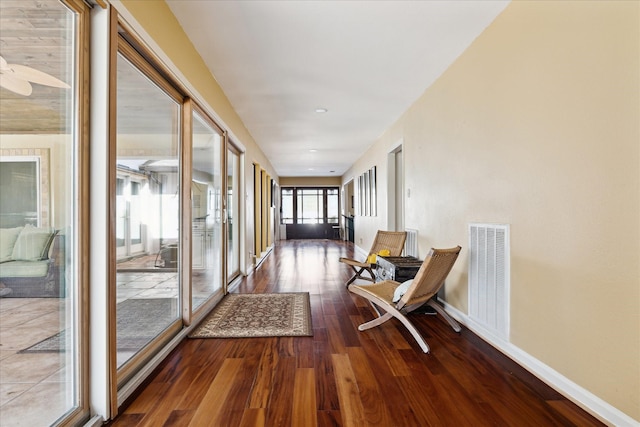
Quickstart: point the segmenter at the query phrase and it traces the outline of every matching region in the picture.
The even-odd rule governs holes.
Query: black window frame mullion
[[[292,224],[299,225],[304,223],[298,215],[298,207],[299,205],[298,200],[299,196],[305,197],[304,190],[316,190],[316,202],[322,203],[321,213],[317,208],[315,213],[316,217],[316,224],[330,224],[329,219],[328,205],[329,197],[328,190],[333,190],[337,187],[306,187],[302,188],[294,187],[282,187],[281,189],[281,197],[282,195],[282,191],[287,190],[292,190],[293,203],[293,220]],[[317,216],[320,212],[321,216]],[[310,194],[305,196],[312,196]]]
[[[295,186],[293,189],[293,224],[297,225],[298,223],[298,194],[297,189]]]
[[[328,207],[327,188],[323,188],[322,190],[323,206],[323,216],[324,224],[329,224],[328,217]]]

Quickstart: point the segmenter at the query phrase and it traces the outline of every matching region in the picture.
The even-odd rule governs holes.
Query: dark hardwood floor
[[[431,353],[425,355],[396,318],[370,331],[359,332],[356,326],[373,317],[373,312],[363,299],[349,293],[343,285],[350,276],[348,268],[337,261],[340,256],[353,256],[353,246],[339,241],[317,240],[299,240],[277,242],[273,252],[253,274],[243,280],[235,293],[310,292],[314,336],[241,339],[185,339],[110,425],[118,426],[431,426],[593,426],[602,424],[463,327],[462,333],[455,333],[444,320],[432,315],[414,314],[410,316],[431,347]]]

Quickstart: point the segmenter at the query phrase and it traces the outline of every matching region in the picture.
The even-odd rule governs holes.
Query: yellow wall
[[[224,123],[218,123],[227,130],[231,131],[237,142],[244,147],[244,178],[246,194],[246,210],[245,214],[246,232],[246,240],[245,244],[247,264],[245,271],[249,268],[252,258],[249,253],[253,247],[254,226],[253,221],[253,163],[260,164],[275,181],[279,179],[273,167],[244,125],[202,59],[193,46],[180,25],[164,1],[116,0],[112,2],[117,10],[122,13],[125,11],[132,16],[136,23],[130,22],[132,26],[140,25],[194,88],[203,99],[197,100],[206,103]]]
[[[399,140],[403,141],[406,188],[411,190],[406,202],[405,226],[418,229],[421,256],[431,247],[468,246],[467,225],[471,222],[506,223],[511,224],[511,343],[636,420],[640,420],[640,66],[639,1],[604,2],[547,2],[515,1],[498,18],[344,176],[345,181],[376,164],[379,169],[379,201],[386,199],[386,155]],[[467,314],[467,255],[464,251],[447,283],[447,302]],[[357,218],[356,244],[367,249],[376,230],[387,225],[383,204],[379,203],[379,217]]]

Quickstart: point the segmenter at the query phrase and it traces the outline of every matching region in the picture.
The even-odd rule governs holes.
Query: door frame
[[[395,231],[404,231],[404,165],[403,138],[401,138],[391,149],[388,153],[387,158],[387,229]],[[399,153],[402,153],[399,171],[397,159]]]

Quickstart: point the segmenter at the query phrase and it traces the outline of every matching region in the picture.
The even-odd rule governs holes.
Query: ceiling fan
[[[29,96],[32,92],[32,88],[31,83],[35,83],[47,86],[63,88],[71,88],[68,84],[46,73],[27,66],[15,64],[8,64],[4,58],[0,55],[0,86],[20,95]]]

